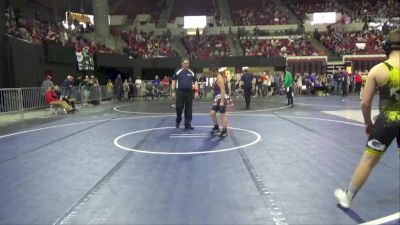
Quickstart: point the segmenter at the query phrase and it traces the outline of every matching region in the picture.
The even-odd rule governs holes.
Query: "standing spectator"
[[[123,90],[123,80],[122,82],[121,74],[118,74],[116,79],[115,82],[115,88],[116,96],[119,102],[120,101],[122,100]]]
[[[285,71],[286,71],[284,79],[284,84],[286,91],[286,93],[288,101],[287,106],[291,105],[292,107],[294,106],[293,101],[293,88],[294,82],[293,77],[291,72],[290,72],[288,67],[286,67]]]
[[[204,77],[204,73],[199,79],[199,95],[201,99],[202,97],[206,98],[206,84],[207,80],[205,76]]]
[[[129,96],[129,86],[128,81],[129,80],[125,79],[123,85],[123,92],[124,100],[128,100]]]
[[[136,93],[136,97],[138,97],[142,96],[141,87],[142,89],[142,82],[140,74],[135,81]]]
[[[279,96],[282,96],[283,95],[284,89],[283,90],[284,86],[283,87],[284,80],[283,73],[279,72],[278,75],[277,84],[278,92]]]
[[[256,91],[258,98],[264,97],[265,95],[265,93],[263,81],[263,77],[259,75],[258,74],[256,81]],[[267,89],[266,85],[265,88],[266,89]]]
[[[244,68],[243,71],[244,73],[241,78],[240,82],[240,86],[243,90],[246,104],[246,109],[249,109],[250,107],[250,101],[252,92],[255,88],[256,78],[255,74],[249,73],[248,68]]]
[[[94,105],[99,105],[101,100],[101,87],[97,78],[93,75],[91,75],[90,83],[92,84],[91,93],[91,99],[90,103]]]
[[[114,86],[111,80],[112,79],[108,79],[107,86],[106,84],[107,88],[107,97],[111,99],[111,100],[113,99],[114,87],[113,89]]]
[[[71,96],[72,92],[73,81],[73,77],[70,75],[68,75],[66,79],[62,82],[61,87],[61,95],[64,96]]]
[[[163,80],[161,82],[163,86],[164,94],[164,98],[165,98],[169,95],[170,89],[169,91],[170,87],[170,81],[168,76],[164,76]]]
[[[268,88],[269,88],[269,94],[267,95],[272,96],[274,92],[275,82],[275,78],[273,74],[272,73],[269,77],[269,84],[270,84]]]
[[[364,91],[367,78],[368,72],[368,70],[364,70],[366,71],[362,74],[362,82],[360,94],[360,99],[362,99],[362,96]]]
[[[198,88],[197,79],[193,72],[189,68],[189,60],[186,56],[181,59],[181,68],[177,69],[173,75],[172,88],[172,97],[175,98],[176,96],[176,112],[177,116],[176,121],[176,128],[179,128],[182,119],[182,115],[183,107],[185,110],[184,114],[185,120],[185,129],[191,130],[194,129],[191,125],[192,117],[192,111],[193,89],[193,84],[196,90]]]
[[[82,84],[83,94],[83,105],[86,106],[88,105],[88,103],[92,87],[92,84],[89,78],[89,76],[85,76],[87,77],[83,80]]]
[[[46,79],[42,82],[41,89],[43,95],[45,95],[45,94],[50,88],[54,86],[53,82],[51,81],[52,79],[52,77],[48,75],[47,77],[46,75]]]
[[[362,82],[362,76],[360,72],[359,71],[355,71],[355,92],[359,95],[360,95]]]
[[[230,80],[229,83],[230,81],[230,90],[231,96],[236,96],[237,92],[236,94],[236,79],[235,77],[237,76],[233,75]]]
[[[261,78],[262,85],[260,85],[261,90],[262,92],[262,96],[264,97],[268,95],[269,89],[268,91],[270,84],[270,79],[268,73],[269,72],[263,72],[263,74]]]
[[[132,78],[133,77],[129,77],[128,81],[129,89],[129,93],[128,97],[130,100],[134,100],[134,94],[135,84]]]
[[[301,95],[302,91],[302,85],[303,87],[302,79],[303,79],[300,73],[297,73],[295,78],[296,88],[296,95]]]
[[[342,71],[342,78],[343,76],[342,84],[343,92],[342,96],[347,96],[349,92],[349,88],[350,80],[349,74],[344,68]]]
[[[342,77],[342,73],[338,70],[336,71],[335,71],[333,76],[334,84],[334,91],[335,95],[340,95],[341,88],[342,86],[342,82],[343,78]]]

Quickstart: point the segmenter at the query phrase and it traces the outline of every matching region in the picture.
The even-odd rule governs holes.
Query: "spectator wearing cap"
[[[70,75],[68,75],[66,79],[62,82],[61,89],[61,94],[64,96],[71,96],[72,92],[73,81],[73,77]]]

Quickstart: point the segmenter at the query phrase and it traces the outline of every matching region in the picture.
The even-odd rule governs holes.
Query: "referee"
[[[197,88],[198,86],[196,77],[193,72],[189,68],[189,60],[186,56],[181,59],[181,68],[177,69],[174,73],[172,81],[172,97],[176,99],[176,112],[177,116],[176,121],[176,128],[179,128],[182,118],[182,112],[185,108],[184,114],[185,120],[185,129],[190,130],[195,129],[191,126],[192,116],[192,103],[194,92],[193,87]]]
[[[249,109],[250,105],[251,96],[252,92],[255,88],[256,78],[256,76],[251,73],[250,74],[247,67],[243,69],[243,73],[244,72],[242,76],[239,84],[243,89],[246,106],[246,109]]]

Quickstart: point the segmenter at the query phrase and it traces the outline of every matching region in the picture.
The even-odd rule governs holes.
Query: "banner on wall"
[[[84,46],[81,50],[77,50],[76,52],[76,56],[78,65],[78,70],[81,71],[94,71],[94,57],[91,53],[89,47]]]

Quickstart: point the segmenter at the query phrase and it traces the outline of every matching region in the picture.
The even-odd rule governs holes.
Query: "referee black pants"
[[[185,126],[186,127],[191,125],[192,117],[192,103],[194,95],[192,90],[188,91],[185,91],[177,90],[176,105],[176,111],[177,117],[175,122],[180,123],[182,119],[182,112],[184,108]]]
[[[244,91],[244,96],[247,110],[249,108],[251,99],[252,89],[245,88]]]

